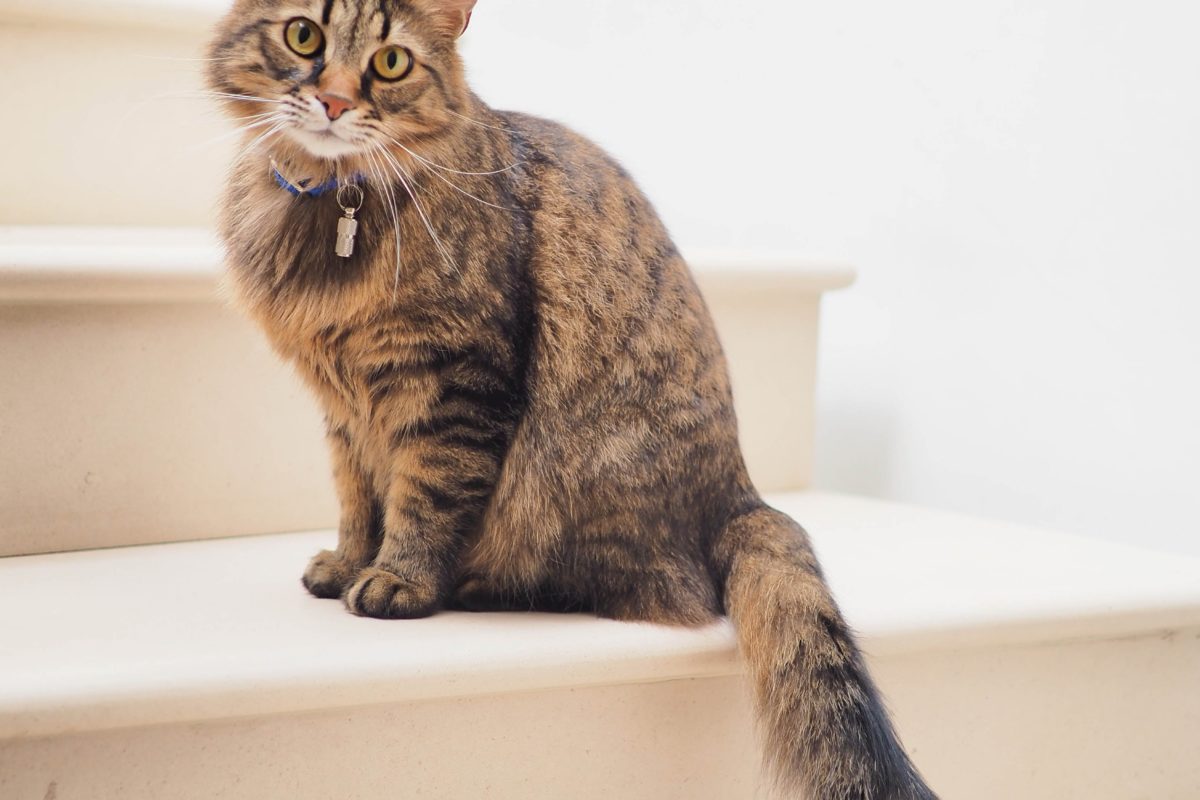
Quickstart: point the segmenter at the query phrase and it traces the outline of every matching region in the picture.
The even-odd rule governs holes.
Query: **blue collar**
[[[271,167],[273,176],[277,184],[294,196],[317,197],[336,190],[339,186],[339,182],[336,176],[319,185],[311,186],[312,179],[308,178],[293,183],[281,173],[272,161]],[[362,182],[364,178],[360,173],[350,177],[346,183],[358,184]]]
[[[305,196],[316,197],[336,189],[338,183],[336,178],[332,178],[316,187],[308,188],[311,179],[302,180],[298,185],[294,185],[277,170],[273,167],[272,172],[277,184],[294,196]]]

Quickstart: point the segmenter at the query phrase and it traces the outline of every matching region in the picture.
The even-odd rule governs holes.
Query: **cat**
[[[318,598],[340,598],[354,614],[384,618],[418,618],[445,609],[586,611],[612,618],[698,627],[728,613],[735,625],[765,731],[766,761],[783,791],[821,800],[934,798],[902,748],[800,525],[764,503],[748,478],[739,446],[726,364],[709,315],[684,261],[649,202],[619,164],[584,137],[542,118],[491,109],[468,88],[457,49],[475,0],[236,0],[210,45],[206,82],[247,138],[225,188],[220,225],[234,297],[315,393],[323,409],[341,513],[337,549],[314,556],[302,584]]]

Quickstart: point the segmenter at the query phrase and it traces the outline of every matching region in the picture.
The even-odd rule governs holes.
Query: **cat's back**
[[[518,111],[494,111],[495,116],[499,121],[498,130],[511,135],[516,142],[519,153],[530,164],[564,172],[576,178],[600,178],[606,174],[628,177],[615,159],[596,143],[581,133],[558,121]]]
[[[536,282],[562,283],[562,291],[576,293],[574,298],[591,306],[594,313],[604,315],[609,306],[618,313],[643,311],[664,289],[699,302],[689,271],[651,202],[617,159],[587,137],[558,122],[518,112],[494,112],[511,143],[519,177],[515,181],[533,222],[532,274]]]
[[[586,136],[559,122],[521,112],[501,111],[495,113],[501,121],[500,127],[509,135],[518,162],[533,183],[536,194],[535,210],[547,212],[563,221],[587,223],[582,232],[598,233],[606,229],[621,229],[628,233],[631,221],[638,223],[642,233],[666,240],[668,235],[657,214],[637,183],[616,158]]]
[[[534,357],[535,380],[558,400],[560,392],[582,416],[627,413],[628,402],[663,418],[673,418],[678,410],[692,425],[694,409],[701,409],[715,430],[732,439],[732,408],[724,357],[710,316],[689,269],[649,200],[626,170],[597,144],[562,124],[526,114],[502,111],[533,197],[533,245],[529,273],[534,285],[542,347]]]

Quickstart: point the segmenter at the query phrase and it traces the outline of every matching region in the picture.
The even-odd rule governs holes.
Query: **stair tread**
[[[226,8],[219,0],[9,0],[0,9],[0,20],[7,22],[28,23],[90,24],[111,27],[131,27],[162,31],[206,29],[216,23]]]
[[[106,728],[562,687],[617,684],[727,675],[738,671],[732,632],[724,622],[697,631],[613,622],[583,615],[443,613],[426,620],[388,622],[353,617],[336,602],[309,598],[297,580],[310,555],[335,541],[328,530],[0,559],[0,739]],[[768,498],[809,528],[848,619],[861,632],[867,652],[1016,644],[1145,634],[1200,625],[1200,560],[1024,527],[841,495],[802,491]]]
[[[75,301],[87,299],[134,300],[156,297],[205,300],[214,297],[222,258],[222,249],[213,233],[203,228],[146,228],[111,226],[0,226],[0,301]],[[705,249],[685,251],[690,266],[709,288],[723,291],[786,292],[814,293],[843,288],[854,281],[854,269],[840,263],[815,262],[798,254],[775,251],[742,251]]]

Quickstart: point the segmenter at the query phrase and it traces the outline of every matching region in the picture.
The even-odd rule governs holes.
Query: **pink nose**
[[[325,108],[327,116],[331,120],[336,120],[346,111],[354,107],[353,101],[341,95],[330,93],[317,94],[317,99]]]

